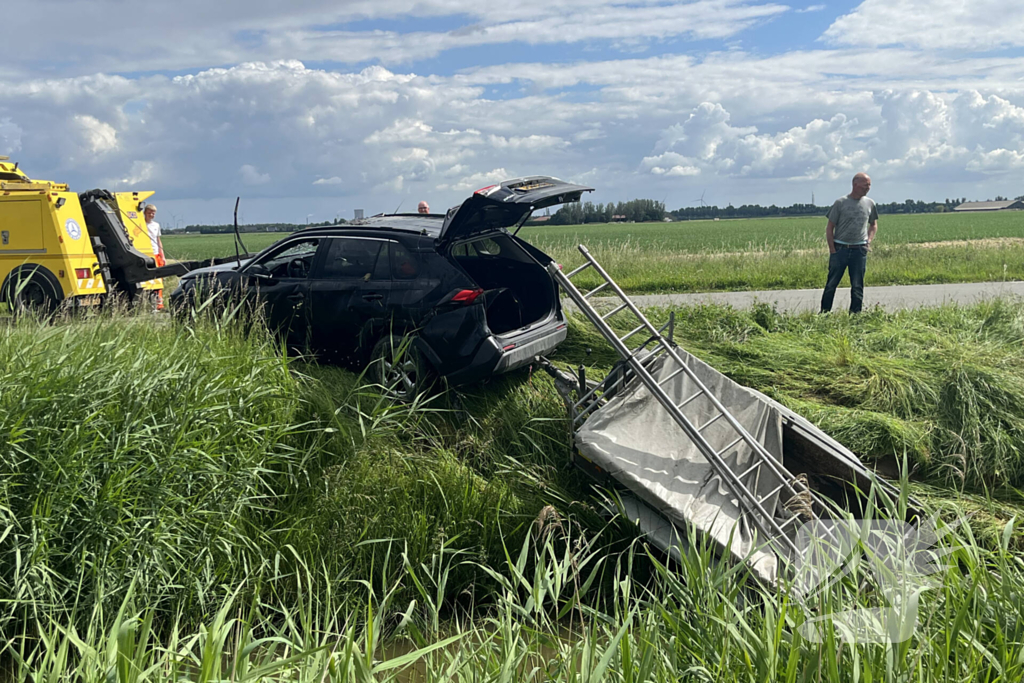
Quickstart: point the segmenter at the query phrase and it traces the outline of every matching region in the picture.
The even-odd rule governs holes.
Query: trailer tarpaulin
[[[737,501],[690,438],[640,382],[635,381],[587,419],[578,432],[576,442],[582,456],[596,464],[643,501],[681,528],[692,526],[739,560],[744,560],[764,581],[775,582],[779,560],[741,514]],[[740,385],[679,348],[677,352],[704,385],[736,419],[778,462],[782,461],[782,414],[778,405],[760,393]],[[724,419],[715,420],[701,432],[712,448],[718,452],[736,439],[736,433]],[[687,373],[679,373],[662,386],[678,406],[700,390]],[[721,455],[731,470],[739,475],[753,464],[753,449],[742,440]],[[680,408],[693,425],[702,426],[719,413],[704,395]],[[742,482],[760,497],[776,489],[781,482],[763,466],[748,475]],[[649,368],[654,378],[661,382],[678,370],[677,362],[667,355],[656,360]],[[767,512],[775,516],[785,517],[777,493],[763,502]]]

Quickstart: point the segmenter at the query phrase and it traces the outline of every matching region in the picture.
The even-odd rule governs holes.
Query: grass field
[[[819,218],[796,218],[637,224],[531,227],[520,233],[569,268],[583,262],[576,245],[584,243],[628,291],[637,293],[804,288],[822,287],[827,267],[823,220]],[[1024,216],[1020,212],[973,214],[894,215],[881,217],[879,234],[868,264],[867,285],[877,285],[1024,280]],[[192,236],[167,236],[164,245],[173,258],[206,258],[234,253],[231,235]],[[282,237],[278,234],[254,233],[243,237],[251,252],[262,248]]]
[[[671,570],[644,552],[628,522],[602,520],[588,482],[566,464],[568,435],[561,401],[546,376],[519,374],[424,403],[396,406],[349,371],[284,359],[263,334],[245,334],[229,323],[154,324],[151,316],[95,317],[42,327],[25,320],[0,332],[0,665],[16,680],[197,681],[541,680],[850,681],[1020,680],[1024,672],[1024,565],[1020,560],[1024,537],[1011,518],[1022,511],[1017,491],[1024,481],[1024,304],[996,302],[972,307],[826,317],[704,307],[679,311],[678,341],[728,374],[791,405],[867,458],[908,458],[920,492],[952,513],[973,515],[949,540],[954,561],[921,597],[918,630],[904,643],[878,646],[806,641],[795,630],[809,615],[775,591],[750,587],[743,572],[713,562],[702,548],[690,549]],[[599,377],[615,359],[589,328],[575,319],[557,361],[588,364]],[[827,611],[880,604],[870,580],[854,574],[836,584],[818,606]]]

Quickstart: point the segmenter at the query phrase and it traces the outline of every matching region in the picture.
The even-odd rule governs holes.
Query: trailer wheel
[[[38,267],[23,267],[10,274],[3,287],[2,298],[16,318],[27,315],[43,319],[48,319],[53,316],[63,298],[59,286],[46,277],[49,273]]]

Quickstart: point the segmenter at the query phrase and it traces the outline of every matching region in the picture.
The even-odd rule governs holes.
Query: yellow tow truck
[[[157,268],[153,247],[143,217],[144,201],[153,195],[153,191],[112,193],[105,190],[93,190],[79,194],[69,190],[67,184],[30,178],[5,156],[0,156],[0,302],[6,303],[14,312],[30,310],[49,315],[58,309],[102,304],[111,294],[119,294],[131,304],[143,299],[149,291],[162,288],[161,278],[184,273],[212,262],[178,262]]]

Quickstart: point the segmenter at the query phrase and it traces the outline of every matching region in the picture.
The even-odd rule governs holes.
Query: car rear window
[[[408,249],[399,243],[391,243],[391,274],[393,279],[398,280],[410,280],[416,278],[419,273],[419,262]]]
[[[531,261],[529,256],[506,235],[493,235],[495,236],[480,238],[472,241],[459,243],[452,247],[451,254],[458,259],[475,259],[500,258],[523,262]]]
[[[334,238],[329,240],[328,250],[319,277],[326,279],[389,279],[385,269],[380,267],[386,265],[388,250],[388,241],[348,238]]]

